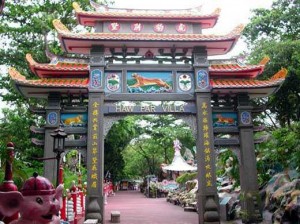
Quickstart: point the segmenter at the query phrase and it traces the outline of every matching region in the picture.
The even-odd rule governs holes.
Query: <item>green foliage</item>
[[[265,55],[269,56],[271,60],[266,67],[263,78],[269,78],[282,68],[286,68],[288,71],[288,76],[278,92],[274,94],[266,100],[267,108],[275,115],[281,126],[289,125],[294,121],[300,121],[300,98],[299,94],[300,90],[300,54],[299,27],[300,19],[299,15],[300,11],[300,2],[297,0],[276,0],[273,4],[271,9],[260,9],[254,10],[254,16],[252,17],[250,22],[246,27],[243,34],[251,50],[250,59],[251,63],[258,63]],[[272,119],[270,115],[267,119]],[[276,125],[276,121],[272,124]]]
[[[8,66],[14,67],[30,80],[35,78],[31,72],[25,58],[26,53],[31,53],[36,61],[43,63],[48,62],[45,51],[48,47],[51,52],[61,55],[65,53],[61,49],[52,24],[53,19],[59,19],[71,30],[78,26],[76,20],[72,5],[73,1],[69,0],[60,1],[50,0],[40,0],[22,1],[6,0],[3,12],[0,16],[0,43],[1,65]],[[0,142],[2,163],[6,162],[3,158],[7,142],[12,141],[15,145],[15,160],[13,165],[15,180],[19,184],[32,175],[33,171],[37,171],[41,174],[42,163],[33,158],[43,157],[43,149],[34,146],[31,142],[31,137],[29,128],[32,124],[38,126],[43,122],[28,112],[29,105],[37,105],[37,101],[33,99],[26,99],[17,92],[10,81],[5,69],[1,66],[0,85],[1,92],[0,96],[2,101],[9,103],[11,108],[3,110],[3,117],[0,122]],[[90,7],[89,0],[81,0],[80,4],[83,9]],[[45,102],[39,99],[38,104],[41,105]],[[4,175],[1,171],[0,175]]]
[[[40,167],[41,163],[35,160],[34,158],[41,157],[43,154],[43,149],[35,146],[31,143],[30,126],[34,124],[39,121],[30,113],[26,107],[21,106],[13,110],[5,109],[3,111],[5,116],[1,120],[0,126],[1,130],[0,135],[0,143],[4,148],[8,142],[13,142],[15,146],[15,154],[16,160],[23,161],[27,161],[27,166],[32,167]]]
[[[237,157],[231,149],[224,149],[223,151],[218,154],[217,163],[217,170],[216,172],[218,177],[226,176],[227,177],[232,179],[236,181],[235,184],[235,185],[239,185],[239,179],[240,181],[239,172],[239,163]]]
[[[176,177],[176,182],[180,184],[185,184],[187,181],[196,179],[197,177],[197,172],[194,172],[190,173],[185,173],[181,175],[177,178]]]
[[[258,40],[264,39],[267,40],[275,40],[279,41],[286,40],[299,40],[300,27],[298,25],[300,22],[300,16],[299,18],[300,10],[300,2],[297,0],[277,0],[273,2],[271,9],[257,9],[253,10],[254,14],[250,22],[245,29],[244,33],[246,34],[248,42],[252,43]]]
[[[78,179],[79,177],[78,173],[71,171],[68,169],[64,169],[64,188],[69,190],[72,185],[72,181],[75,181],[77,187],[78,183]],[[82,186],[84,182],[87,182],[87,171],[86,169],[82,167],[81,170],[82,179],[81,180],[81,181]]]
[[[184,123],[179,121],[174,117],[170,115],[162,116],[146,115],[148,116],[135,116],[136,120],[136,124],[143,124],[143,127],[140,127],[137,138],[133,139],[122,153],[125,162],[124,173],[127,177],[133,178],[142,177],[149,174],[153,174],[159,177],[160,169],[160,165],[163,163],[171,163],[174,155],[173,142],[177,137],[184,147],[192,148],[195,144],[195,140],[189,127]],[[182,146],[182,155],[185,149]]]
[[[257,149],[258,153],[258,159],[259,157],[258,163],[259,173],[266,173],[266,170],[273,169],[278,172],[283,170],[281,169],[293,169],[300,170],[299,163],[300,165],[300,122],[296,123],[292,124],[290,128],[284,127],[285,128],[280,128],[272,132],[267,142],[260,144]]]
[[[130,141],[138,135],[140,129],[135,123],[136,116],[128,117],[115,123],[110,130],[106,137],[105,142],[105,172],[109,171],[112,175],[113,180],[116,181],[123,179],[124,175],[123,173],[124,161],[121,153]]]

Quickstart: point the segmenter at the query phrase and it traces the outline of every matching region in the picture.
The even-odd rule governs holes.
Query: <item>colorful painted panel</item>
[[[61,114],[61,125],[64,127],[83,127],[87,126],[88,118],[87,114],[75,114],[71,113],[69,114]]]
[[[121,73],[113,72],[108,72],[110,73],[105,73],[105,91],[108,92],[120,92],[121,90]]]
[[[139,72],[131,71],[127,73],[127,89],[129,93],[167,93],[172,92],[173,86],[172,72]]]
[[[220,113],[213,113],[212,117],[213,121],[213,126],[216,127],[228,127],[237,126],[238,122],[237,122],[238,120],[237,113],[229,112],[225,113],[224,112]]]
[[[91,88],[95,88],[96,89],[101,87],[102,85],[101,81],[102,77],[102,71],[101,73],[100,69],[96,69],[92,71],[91,72],[91,84],[90,82]]]
[[[197,84],[200,89],[207,89],[209,86],[209,79],[207,71],[203,70],[199,70],[197,74]]]
[[[246,111],[243,111],[241,114],[241,123],[245,125],[249,125],[251,122],[251,116],[250,112]]]
[[[47,116],[47,123],[51,125],[56,125],[58,121],[58,113],[56,112],[50,112]]]
[[[181,92],[190,92],[194,89],[193,74],[191,73],[177,73],[177,77],[178,91]]]

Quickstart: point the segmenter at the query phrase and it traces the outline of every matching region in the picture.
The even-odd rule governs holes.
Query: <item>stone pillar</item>
[[[241,196],[241,200],[240,198],[243,213],[242,220],[245,223],[257,223],[262,221],[262,215],[261,200],[259,194],[259,190],[257,178],[256,157],[255,153],[253,129],[252,112],[253,107],[250,104],[249,96],[246,94],[238,94],[238,117],[239,125],[240,147],[240,164],[239,168],[240,172]]]
[[[53,151],[53,141],[54,139],[50,135],[55,129],[59,127],[60,121],[60,114],[61,106],[60,104],[61,98],[59,93],[50,93],[48,97],[48,104],[45,109],[46,109],[46,123],[45,127],[44,146],[44,158],[54,158],[57,156],[56,155]],[[56,166],[56,159],[53,159],[49,160],[45,160],[44,163],[44,177],[46,177],[50,182],[55,183],[56,183]]]
[[[104,219],[103,217],[104,213],[103,193],[104,165],[104,135],[103,131],[104,121],[103,123],[104,117],[103,109],[104,101],[104,67],[105,63],[104,56],[104,50],[103,46],[94,46],[91,51],[90,64],[90,75],[89,92],[88,115],[88,131],[87,154],[87,183],[86,210],[86,219],[97,219],[98,223],[102,223]]]
[[[219,206],[219,200],[217,192],[216,182],[215,157],[213,133],[212,120],[211,95],[211,89],[209,79],[207,54],[206,49],[200,48],[194,48],[194,56],[195,85],[197,112],[196,118],[197,120],[197,139],[196,143],[197,149],[198,173],[198,181],[199,185],[198,192],[198,207],[199,223],[204,224],[220,223]]]

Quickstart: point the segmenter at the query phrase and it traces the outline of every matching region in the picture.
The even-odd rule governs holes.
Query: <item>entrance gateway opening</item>
[[[286,70],[281,70],[268,80],[261,81],[255,79],[263,70],[269,58],[264,58],[259,65],[242,65],[234,60],[209,60],[208,56],[223,55],[230,51],[238,39],[243,28],[239,26],[227,35],[204,35],[201,30],[214,27],[219,16],[219,9],[209,14],[200,11],[200,8],[181,10],[138,10],[126,9],[118,10],[93,3],[94,12],[86,12],[76,3],[72,3],[79,24],[94,27],[94,33],[72,33],[60,20],[54,20],[53,23],[64,51],[69,54],[86,55],[80,58],[73,58],[62,57],[48,53],[51,63],[42,65],[34,60],[35,55],[28,54],[26,58],[32,71],[39,79],[29,80],[13,68],[9,69],[10,76],[20,93],[27,98],[47,98],[48,105],[42,110],[34,110],[34,113],[45,115],[46,125],[42,128],[33,127],[34,132],[44,134],[44,141],[33,140],[35,144],[44,145],[44,157],[53,157],[52,140],[51,134],[55,128],[64,125],[67,133],[85,135],[86,139],[78,139],[66,141],[66,147],[79,149],[86,155],[88,174],[85,219],[97,219],[99,223],[103,223],[104,199],[103,189],[104,171],[104,143],[106,116],[134,113],[161,113],[190,114],[195,120],[197,161],[199,190],[197,195],[198,205],[198,223],[220,223],[219,199],[216,186],[215,161],[215,149],[224,146],[234,148],[239,159],[239,163],[241,190],[244,195],[241,205],[246,214],[243,221],[256,223],[262,219],[261,208],[259,199],[253,133],[256,129],[253,125],[253,116],[260,111],[260,107],[256,107],[251,104],[252,98],[267,97],[279,88],[286,75]],[[176,108],[156,107],[123,107],[114,103],[121,101],[182,101],[186,103],[183,107]],[[51,180],[55,180],[55,169],[56,165],[54,161],[46,161],[44,167],[44,176]],[[229,133],[235,137],[227,139],[221,139],[214,137],[221,133]],[[74,126],[78,122],[82,125]]]

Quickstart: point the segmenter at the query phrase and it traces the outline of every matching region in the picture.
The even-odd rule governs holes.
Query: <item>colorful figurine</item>
[[[20,218],[10,223],[11,224],[59,224],[60,222],[58,215],[60,208],[61,201],[62,197],[63,185],[60,185],[55,189],[49,180],[34,173],[33,177],[29,178],[24,184],[20,192],[15,191],[13,192],[0,192],[0,212],[6,216],[10,216],[18,211],[20,214]]]

